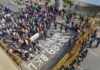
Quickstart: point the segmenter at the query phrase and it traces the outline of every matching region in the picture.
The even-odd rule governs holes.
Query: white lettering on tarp
[[[50,59],[43,54],[41,54],[40,57],[36,58],[38,59],[33,62],[35,63],[31,63],[28,65],[28,69],[31,70],[34,68],[34,69],[38,70],[38,66],[39,68],[43,63],[48,61]],[[57,46],[55,45],[51,46],[53,47],[48,48],[45,50],[48,54],[53,55],[58,51],[61,49]],[[39,65],[34,65],[37,64]]]
[[[42,61],[46,61],[45,62],[49,60],[43,53],[40,57],[44,60]]]
[[[35,63],[31,63],[28,65],[28,69],[30,70],[34,69],[33,68],[37,70],[38,68],[36,67],[40,67],[43,63],[48,61],[49,59],[43,54],[42,53],[38,59],[33,62]],[[34,65],[37,64],[39,65]]]
[[[47,53],[51,54],[52,55],[56,53],[56,51],[51,48],[47,48],[49,49],[46,49]]]
[[[43,52],[42,50],[42,54],[29,64],[28,67],[29,70],[34,70],[32,69],[38,70],[39,66],[40,67],[45,63],[50,60],[51,57],[52,59],[53,55],[54,55],[58,52],[63,45],[64,45],[65,41],[63,41],[63,40],[67,39],[63,37],[63,38],[57,40],[59,41],[55,40],[58,42],[54,42],[56,43],[50,47],[46,48]]]
[[[42,62],[43,64],[43,59],[42,61],[40,57],[41,57],[41,56],[36,60],[34,62],[35,65],[37,62],[38,66],[41,66]]]
[[[37,67],[32,63],[31,62],[28,66],[28,70],[32,70],[34,68],[37,70]]]
[[[39,58],[37,59],[39,60],[34,61],[34,65],[36,63],[38,63],[38,66],[42,66],[40,65],[49,60],[44,54],[41,54]]]
[[[62,42],[58,42],[60,43],[55,43],[56,46],[60,48],[65,44]]]
[[[59,46],[55,45],[53,45],[52,48],[53,49],[56,51],[59,51],[60,50]]]

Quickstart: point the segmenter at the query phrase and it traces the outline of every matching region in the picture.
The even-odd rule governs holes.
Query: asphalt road
[[[87,57],[84,61],[84,62],[81,63],[81,67],[80,65],[76,70],[100,70],[100,44],[99,47],[94,49],[89,49],[89,52]],[[0,49],[0,70],[19,70],[13,62],[4,52],[4,51],[1,50],[1,47]],[[2,4],[7,7],[8,7],[14,11],[18,10],[18,6],[16,5],[12,5],[11,3],[7,3],[10,1],[6,0],[0,0],[0,4]],[[98,36],[100,36],[99,34]],[[82,11],[82,13],[83,13],[83,12]],[[10,67],[11,67],[11,68],[10,69]]]
[[[89,52],[86,59],[85,58],[84,62],[81,63],[81,67],[80,65],[76,70],[100,70],[100,46],[99,48],[93,49],[89,49]]]
[[[98,48],[89,49],[89,53],[88,53],[87,57],[76,70],[100,70],[100,46],[99,44]],[[99,32],[97,33],[99,38],[100,38],[100,26],[99,28]]]
[[[1,4],[6,7],[11,9],[11,10],[15,12],[18,11],[19,8],[24,8],[25,6],[24,5],[20,5],[20,6],[16,3],[12,2],[14,1],[8,0],[0,0],[0,4]]]

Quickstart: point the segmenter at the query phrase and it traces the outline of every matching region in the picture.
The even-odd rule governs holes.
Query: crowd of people
[[[8,47],[11,49],[12,49],[13,52],[16,53],[20,54],[22,57],[22,55],[26,58],[28,58],[29,53],[33,53],[38,50],[40,50],[40,46],[39,48],[38,43],[32,42],[30,41],[30,37],[39,32],[40,34],[41,32],[42,36],[46,37],[46,32],[50,29],[52,21],[53,21],[53,12],[52,7],[51,7],[40,5],[36,3],[37,4],[31,5],[27,5],[26,8],[17,13],[15,12],[9,11],[11,10],[5,7],[4,9],[3,5],[1,5],[1,9],[2,7],[4,12],[3,14],[0,14],[1,18],[0,16],[0,35],[1,39],[5,42],[10,42],[12,43],[8,43]]]
[[[55,22],[57,14],[58,15],[64,17],[64,16],[66,12],[64,9],[60,11],[59,11],[55,8],[52,6],[48,6],[42,5],[35,3],[37,4],[31,5],[26,5],[26,8],[23,9],[18,12],[13,12],[8,8],[2,6],[4,5],[0,5],[1,9],[2,7],[4,12],[3,14],[0,14],[0,39],[4,41],[3,42],[7,43],[9,48],[11,49],[13,53],[15,53],[19,55],[23,58],[27,60],[30,60],[28,59],[33,58],[33,53],[37,53],[37,51],[41,51],[41,46],[40,48],[39,43],[38,41],[34,42],[31,41],[30,38],[31,37],[35,34],[38,33],[40,33],[43,38],[46,38],[47,32],[51,27],[53,21],[54,25],[53,23],[55,29],[57,29],[57,24]],[[68,29],[69,28],[73,34],[73,36],[71,40],[69,40],[69,44],[70,44],[74,41],[76,41],[78,36],[80,32],[77,30],[80,30],[80,27],[82,25],[82,28],[82,30],[83,34],[88,27],[88,25],[86,24],[83,25],[81,24],[83,23],[81,22],[88,23],[86,22],[84,22],[84,18],[81,14],[80,17],[77,19],[75,19],[76,15],[76,13],[70,13],[72,14],[67,14],[66,18],[66,22],[65,25],[61,25],[60,28],[60,30],[64,29],[66,33]],[[51,38],[53,34],[51,32]],[[88,21],[88,19],[86,20]]]
[[[85,46],[87,45],[83,45],[78,56],[76,58],[66,69],[69,70],[75,70],[86,57],[88,52],[88,50]]]
[[[51,27],[52,22],[54,22],[54,24],[53,24],[56,30],[57,26],[57,25],[54,21],[56,20],[56,16],[59,14],[60,17],[60,13],[64,12],[64,10],[60,11],[59,11],[55,8],[52,6],[43,5],[35,3],[33,4],[29,5],[25,5],[27,6],[23,9],[21,9],[17,12],[14,12],[8,8],[3,6],[4,5],[0,5],[0,9],[2,9],[2,13],[0,13],[0,39],[5,43],[7,43],[8,47],[13,53],[17,54],[23,58],[23,59],[28,60],[31,58],[33,58],[33,54],[35,53],[39,53],[41,51],[41,47],[39,46],[39,42],[37,41],[34,42],[30,40],[30,37],[34,36],[37,33],[41,34],[42,37],[45,38],[47,37],[47,32]],[[51,38],[53,34],[51,32],[50,34]],[[67,31],[67,27],[65,27],[65,31]],[[62,24],[60,28],[61,30],[62,28]]]

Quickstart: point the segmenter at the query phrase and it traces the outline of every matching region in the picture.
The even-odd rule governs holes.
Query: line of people
[[[100,38],[97,37],[97,28],[93,33],[91,37],[90,44],[89,43],[89,48],[92,48],[95,47],[93,48],[97,47],[95,48],[99,47],[100,43]],[[97,41],[96,45],[93,46],[93,44],[96,40]]]
[[[82,47],[80,51],[78,56],[77,57],[66,69],[67,70],[74,70],[78,67],[76,66],[79,66],[82,61],[86,58],[88,51],[88,47],[87,49],[86,45],[82,44]]]

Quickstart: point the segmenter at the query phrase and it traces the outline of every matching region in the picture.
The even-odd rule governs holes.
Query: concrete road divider
[[[18,55],[14,54],[12,50],[6,47],[8,46],[2,42],[0,42],[0,47],[4,50],[5,50],[8,55],[13,59],[11,60],[14,60],[17,65],[20,65],[22,61],[22,60]]]

